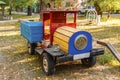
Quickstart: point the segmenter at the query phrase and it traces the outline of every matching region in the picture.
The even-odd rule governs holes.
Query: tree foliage
[[[5,2],[8,7],[9,4],[9,0],[0,0],[1,1]]]
[[[21,8],[30,6],[39,1],[40,0],[0,0],[6,2],[6,5],[10,7],[9,12],[11,14],[12,9],[17,8]]]
[[[13,0],[13,7],[25,7],[30,6],[38,1],[39,0]]]
[[[110,16],[110,12],[113,10],[120,10],[120,0],[91,0],[91,3],[94,4],[94,2],[97,2],[99,5],[102,11],[107,11],[108,13],[108,19]]]
[[[42,1],[44,2],[44,4],[50,3],[50,2],[54,1],[56,8],[59,4],[60,3],[64,0],[1,0],[2,1],[6,2],[7,4],[5,5],[9,5],[11,9],[16,8],[16,7],[21,8],[30,6],[39,1],[41,2]],[[108,18],[109,16],[111,11],[114,10],[120,10],[120,5],[119,7],[120,3],[120,0],[90,0],[87,2],[91,2],[93,5],[95,1],[96,2],[97,2],[101,9],[101,11],[107,11],[108,13]]]

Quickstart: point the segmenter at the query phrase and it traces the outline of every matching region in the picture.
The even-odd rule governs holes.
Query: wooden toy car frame
[[[71,61],[75,61],[74,60],[72,55],[65,55],[67,54],[63,51],[58,49],[59,50],[54,50],[58,47],[59,49],[59,44],[57,45],[53,45],[53,35],[56,29],[63,26],[68,26],[74,28],[76,28],[76,19],[77,11],[43,11],[42,17],[43,25],[43,39],[44,41],[48,40],[50,43],[50,45],[46,45],[43,43],[41,47],[43,48],[36,49],[36,52],[40,54],[41,56],[42,67],[43,71],[46,75],[50,75],[54,73],[55,68],[55,64],[63,62]],[[98,49],[94,49],[90,51],[90,58],[83,59],[81,60],[83,65],[89,67],[93,66],[94,64],[95,66],[96,61],[96,57],[97,55],[101,55],[104,54],[104,49],[102,48],[96,48]],[[71,16],[72,14],[73,18],[72,18],[73,20],[71,24],[71,22],[67,22],[67,16]],[[45,65],[47,64],[47,66],[48,64],[47,69]]]
[[[76,19],[77,11],[43,11],[42,16],[42,22],[38,23],[28,23],[25,22],[21,23],[21,33],[23,32],[22,36],[23,35],[28,41],[28,43],[29,53],[32,54],[35,52],[39,53],[41,57],[42,68],[43,72],[47,75],[50,75],[54,73],[55,69],[55,65],[58,63],[70,61],[73,61],[77,59],[74,59],[74,55],[66,54],[65,52],[59,49],[59,44],[57,45],[53,45],[53,35],[57,28],[59,28],[63,26],[68,26],[74,28],[76,28]],[[104,49],[102,48],[97,48],[95,49],[90,49],[89,54],[90,54],[89,57],[85,58],[86,57],[81,58],[82,65],[83,64],[85,66],[90,67],[94,65],[95,65],[96,61],[96,56],[104,54]],[[99,44],[105,46],[109,49],[119,62],[120,62],[120,56],[116,49],[109,43],[107,43],[96,40],[97,44]],[[34,41],[34,37],[33,39],[31,39],[31,36],[37,35],[37,34],[41,34],[37,36],[38,39],[36,40],[41,39],[38,42],[41,45],[40,48],[37,48],[37,42],[32,42],[31,40],[31,43],[27,37],[28,37],[29,38]],[[67,22],[67,16],[73,16],[73,21],[71,22]],[[36,28],[34,32],[36,33],[34,34],[28,36],[28,33],[32,32],[32,30],[35,26]],[[75,56],[80,57],[79,52],[77,56],[76,54]],[[29,30],[25,30],[25,28],[27,29]],[[32,27],[30,26],[31,24],[32,26]],[[48,44],[45,43],[49,42],[48,43]],[[43,22],[43,27],[42,25]],[[38,31],[40,30],[41,32]],[[34,26],[32,25],[34,24]],[[30,31],[29,29],[30,27]],[[42,37],[41,36],[42,35],[43,35]],[[83,54],[85,54],[84,52]]]
[[[43,30],[44,28],[43,32],[43,34],[44,32],[43,37],[45,40],[48,39],[50,40],[50,45],[52,45],[53,39],[53,34],[56,29],[62,26],[69,26],[75,28],[76,28],[76,17],[77,11],[43,11],[42,19],[43,23]],[[68,15],[73,15],[73,22],[71,23],[67,23],[67,15],[70,16]],[[47,34],[45,30],[46,28],[47,30],[49,25],[49,29],[48,33]]]

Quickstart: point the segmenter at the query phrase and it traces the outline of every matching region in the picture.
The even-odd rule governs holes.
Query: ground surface
[[[90,68],[86,68],[81,65],[80,61],[71,62],[62,64],[63,65],[57,65],[55,74],[52,76],[48,76],[48,77],[43,74],[40,65],[41,67],[39,60],[39,55],[29,55],[28,52],[26,45],[27,41],[21,36],[20,37],[19,27],[13,26],[0,26],[0,80],[120,80],[120,65],[118,64],[104,64],[106,65],[101,64],[99,59],[103,59],[102,58],[98,58],[98,62],[97,63],[94,67]],[[101,26],[96,27],[90,26],[94,28],[90,29],[87,28],[88,32],[89,31],[98,39],[100,39],[113,42],[117,47],[118,51],[119,50],[120,42],[119,44],[120,39],[119,36],[120,36],[119,32],[120,26],[115,26],[114,28],[109,26],[107,27],[99,27]],[[112,34],[114,31],[114,34],[112,35],[106,35],[109,30]],[[117,39],[113,38],[113,36],[118,37]],[[114,39],[116,40],[114,43]],[[82,29],[84,28],[82,27],[81,27]],[[109,38],[111,39],[108,39]]]

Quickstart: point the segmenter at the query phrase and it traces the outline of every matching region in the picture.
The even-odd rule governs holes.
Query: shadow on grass
[[[99,73],[107,74],[111,74],[115,75],[114,74],[119,72],[120,71],[120,67],[118,66],[109,67],[105,68],[101,71],[101,67],[99,68],[97,68],[95,67],[99,66],[101,65],[96,65],[91,68],[89,68],[83,67],[79,60],[78,61],[70,62],[63,63],[56,65],[56,72],[51,76],[47,76],[44,74],[43,73],[41,69],[40,59],[39,58],[40,55],[36,54],[37,55],[29,55],[27,50],[26,48],[22,51],[14,52],[13,50],[13,55],[9,56],[10,61],[9,62],[11,63],[9,67],[14,69],[13,71],[15,72],[19,72],[21,75],[23,80],[24,79],[28,79],[30,78],[31,79],[37,78],[39,80],[43,80],[47,79],[54,80],[52,79],[56,80],[61,79],[59,80],[63,79],[62,80],[65,78],[66,79],[77,79],[84,78],[86,79],[88,77],[88,78],[93,75],[99,75]],[[25,76],[29,76],[29,78],[28,78],[24,78]],[[17,47],[20,48],[22,47]],[[86,77],[84,76],[88,76]]]
[[[11,31],[9,32],[14,31],[21,31],[18,29],[10,29],[8,30],[0,30],[0,32],[6,32]]]

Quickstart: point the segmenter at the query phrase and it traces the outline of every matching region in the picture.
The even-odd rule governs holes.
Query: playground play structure
[[[93,42],[92,36],[89,32],[83,31],[76,29],[76,17],[77,11],[43,11],[42,18],[42,22],[21,22],[21,34],[28,42],[29,53],[32,54],[36,53],[40,54],[41,58],[40,60],[42,69],[43,71],[46,75],[50,75],[54,73],[55,69],[55,65],[64,62],[77,60],[81,60],[81,62],[84,66],[91,67],[95,65],[96,61],[96,56],[104,54],[104,49],[102,48],[93,48],[92,44]],[[120,61],[120,57],[118,52],[115,49],[110,43],[107,43],[96,40],[97,43],[104,46],[107,46],[113,54],[117,59],[119,61]],[[73,22],[69,22],[67,18],[72,15],[74,17],[72,21]],[[38,45],[39,43],[39,47]]]
[[[60,7],[60,10],[78,10],[83,7],[82,4],[83,3],[87,3],[87,1],[82,2],[81,0],[63,0],[60,6],[57,7]],[[100,23],[100,16],[98,15],[97,14],[96,10],[95,10],[91,8],[92,9],[87,10],[86,13],[86,20],[91,23],[94,23],[99,25]],[[66,7],[67,2],[68,3],[70,3],[69,6],[70,7]]]

